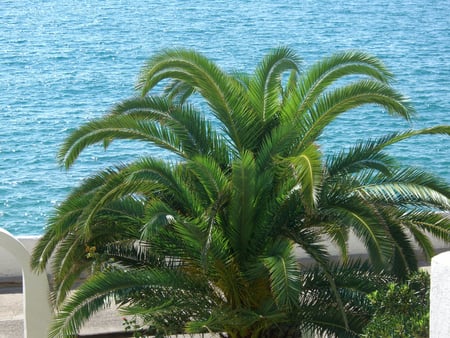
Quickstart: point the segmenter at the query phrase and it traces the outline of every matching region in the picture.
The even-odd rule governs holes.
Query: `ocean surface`
[[[134,85],[137,75],[147,58],[163,48],[174,47],[193,48],[212,58],[226,70],[252,71],[259,60],[271,48],[282,45],[290,46],[301,56],[305,67],[336,51],[355,49],[367,51],[381,58],[396,77],[395,86],[412,99],[418,114],[412,123],[388,117],[380,108],[372,107],[353,111],[341,117],[327,129],[321,140],[324,151],[330,153],[364,137],[378,136],[390,131],[444,124],[450,125],[450,0],[397,0],[347,1],[325,0],[278,1],[260,0],[239,1],[235,0],[160,1],[118,0],[87,1],[49,0],[44,1],[0,0],[0,225],[15,235],[42,235],[47,219],[56,205],[84,178],[99,169],[121,161],[129,161],[145,153],[165,156],[140,143],[126,142],[113,144],[106,153],[101,147],[94,147],[85,152],[70,171],[63,170],[56,162],[57,151],[64,138],[76,127],[107,112],[112,105],[134,94]],[[425,168],[450,182],[450,137],[423,137],[396,145],[390,151],[405,163]]]

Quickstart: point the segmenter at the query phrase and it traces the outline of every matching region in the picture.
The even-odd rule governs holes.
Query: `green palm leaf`
[[[243,259],[250,251],[249,245],[253,232],[255,226],[254,221],[256,211],[255,207],[257,194],[256,187],[256,181],[257,173],[254,159],[252,153],[244,153],[239,161],[233,162],[232,175],[232,199],[229,214],[229,230],[227,230],[230,242]]]
[[[230,77],[212,62],[201,54],[193,51],[192,50],[167,50],[162,52],[151,58],[147,64],[143,69],[137,84],[137,88],[141,90],[142,95],[146,95],[153,87],[163,80],[168,78],[182,81],[186,83],[197,91],[205,98],[212,109],[212,113],[221,121],[227,134],[233,141],[237,148],[241,150],[243,143],[240,138],[246,133],[239,133],[239,129],[251,126],[251,120],[246,121],[243,125],[237,121],[242,122],[249,116],[244,117],[236,112],[243,112],[241,100],[245,100],[243,89],[239,82]]]
[[[412,109],[405,97],[395,91],[392,87],[380,82],[368,80],[362,80],[337,88],[324,94],[316,100],[314,106],[309,107],[309,114],[300,114],[297,122],[303,129],[301,142],[297,145],[298,149],[303,149],[320,136],[324,128],[333,121],[336,117],[345,112],[367,104],[374,104],[379,105],[386,109],[390,114],[403,117],[408,119]]]
[[[292,166],[292,173],[298,182],[296,187],[292,189],[300,189],[302,192],[302,202],[306,208],[311,210],[317,205],[320,186],[322,179],[322,167],[321,154],[319,150],[315,145],[311,145],[300,154],[296,156],[287,159],[288,163]]]
[[[279,48],[274,50],[265,57],[258,66],[253,77],[250,80],[248,87],[249,97],[252,107],[261,117],[261,122],[267,121],[271,122],[274,115],[279,113],[280,88],[282,88],[282,76],[284,72],[290,71],[294,74],[298,72],[298,66],[299,60],[293,51],[288,48]]]
[[[358,75],[368,77],[381,82],[386,83],[392,78],[392,75],[378,58],[363,52],[357,51],[349,51],[335,54],[316,63],[303,74],[300,82],[301,104],[299,111],[303,111],[311,107],[320,95],[336,81],[345,77]]]
[[[142,290],[151,291],[153,287],[154,289],[165,288],[168,294],[182,290],[190,290],[198,292],[208,287],[199,280],[186,279],[183,275],[177,272],[140,270],[141,271],[122,271],[118,270],[98,274],[87,281],[63,304],[50,329],[49,337],[68,337],[75,336],[81,327],[83,323],[89,319],[91,315],[99,310],[103,307],[105,302],[110,302],[113,295],[121,299],[126,299],[127,295]]]
[[[261,259],[263,263],[269,271],[269,273],[271,284],[271,288],[278,306],[292,308],[296,306],[300,292],[300,275],[299,265],[296,258],[293,253],[294,247],[292,241],[282,240],[276,240],[268,249],[266,256]]]

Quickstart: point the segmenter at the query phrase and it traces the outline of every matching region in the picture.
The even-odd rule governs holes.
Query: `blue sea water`
[[[395,86],[411,98],[419,115],[410,123],[389,117],[379,108],[356,110],[341,117],[327,130],[321,141],[326,152],[331,152],[363,137],[378,136],[393,130],[431,126],[437,124],[450,124],[450,0],[376,0],[368,1],[304,0],[300,1],[238,0],[157,1],[121,0],[49,0],[43,1],[1,0],[0,12],[0,225],[15,235],[40,235],[53,209],[79,181],[98,169],[120,161],[130,161],[149,149],[132,142],[115,144],[106,152],[96,146],[85,153],[68,173],[55,162],[58,148],[69,132],[81,124],[105,113],[115,103],[132,95],[137,74],[147,58],[159,50],[169,47],[189,47],[202,52],[213,59],[225,69],[251,71],[263,55],[271,48],[282,45],[290,46],[302,57],[305,67],[333,52],[350,49],[365,50],[380,57],[396,76]],[[450,182],[450,137],[417,137],[390,150],[406,163],[425,168]]]

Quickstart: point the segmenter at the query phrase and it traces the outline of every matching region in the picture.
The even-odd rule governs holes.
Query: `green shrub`
[[[403,283],[391,283],[384,289],[373,292],[368,297],[373,306],[374,314],[373,318],[366,328],[363,337],[428,337],[429,325],[429,301],[430,279],[429,274],[425,272],[420,272],[414,274]]]

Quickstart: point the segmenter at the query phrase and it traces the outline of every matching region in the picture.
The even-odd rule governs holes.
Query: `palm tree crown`
[[[384,150],[390,145],[420,134],[450,134],[449,125],[394,133],[381,138],[362,141],[347,149],[325,158],[317,141],[326,127],[340,114],[367,104],[378,105],[391,114],[409,120],[414,113],[409,101],[390,85],[391,76],[379,59],[365,53],[353,51],[335,54],[304,70],[294,52],[288,48],[277,48],[266,55],[251,75],[225,72],[205,56],[190,50],[164,50],[150,59],[142,70],[137,85],[140,95],[122,102],[103,117],[82,125],[66,139],[59,153],[60,163],[68,169],[86,147],[99,143],[107,147],[116,139],[142,140],[166,150],[173,160],[145,156],[131,163],[106,169],[89,178],[71,193],[56,211],[33,254],[33,268],[42,271],[52,261],[55,286],[53,294],[57,315],[52,327],[51,337],[74,335],[89,316],[114,295],[126,313],[139,315],[147,326],[159,333],[215,331],[227,333],[229,337],[266,337],[296,335],[308,329],[342,336],[356,336],[370,317],[364,295],[394,276],[401,277],[418,268],[414,245],[418,245],[428,258],[434,253],[428,234],[449,242],[450,187],[445,182],[418,169],[402,166]],[[349,235],[355,235],[367,249],[369,262],[351,261],[347,248]],[[94,275],[81,285],[73,297],[66,297],[74,282],[89,268]],[[326,241],[338,245],[342,254],[341,264],[332,263]],[[312,266],[301,265],[296,256],[297,247],[303,249],[314,262]],[[151,94],[162,85],[166,87],[161,95]]]

